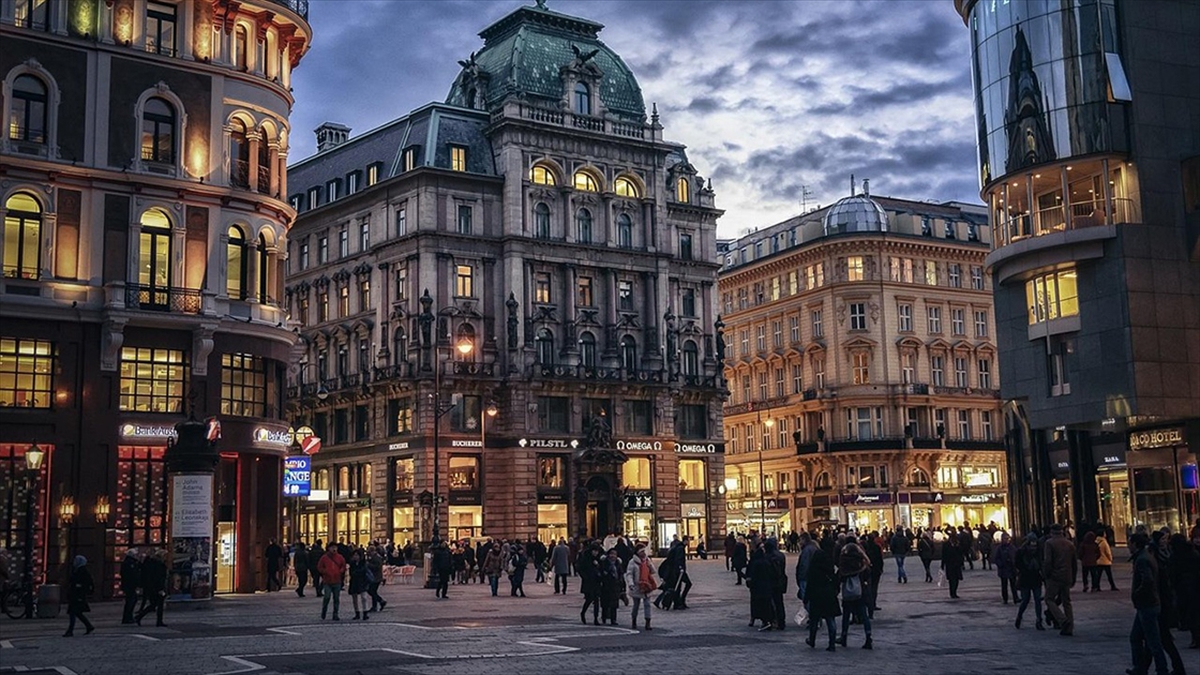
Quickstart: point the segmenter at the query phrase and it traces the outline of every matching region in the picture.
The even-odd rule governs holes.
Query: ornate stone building
[[[315,458],[315,494],[295,504],[296,532],[308,539],[427,541],[432,535],[552,538],[624,530],[657,542],[678,533],[723,534],[721,411],[722,385],[715,335],[715,198],[679,144],[664,140],[658,112],[647,112],[637,80],[620,58],[597,38],[602,25],[539,6],[520,7],[482,31],[483,47],[464,61],[445,103],[432,103],[352,139],[343,125],[327,124],[318,129],[319,152],[292,167],[292,202],[301,212],[292,236],[287,297],[292,317],[301,322],[306,351],[291,387],[292,417],[324,440]],[[605,418],[615,449],[628,459],[613,466],[584,453],[589,422]]]
[[[727,245],[719,284],[727,347],[725,371],[731,394],[725,409],[727,516],[730,529],[785,532],[823,521],[864,529],[990,522],[1006,526],[1005,473],[990,288],[984,265],[988,234],[985,209],[957,203],[938,204],[869,196],[865,180],[862,192],[821,209],[751,233]]]
[[[287,426],[281,419],[284,373],[295,340],[282,306],[283,256],[292,211],[285,198],[291,75],[311,41],[305,0],[0,0],[0,102],[6,119],[0,143],[0,259],[0,495],[0,544],[16,553],[16,570],[23,566],[25,527],[32,527],[36,576],[56,579],[69,554],[90,558],[106,597],[114,593],[117,569],[127,547],[164,546],[167,540],[167,480],[162,458],[174,425],[188,414],[222,419],[224,432],[215,490],[217,509],[216,590],[248,592],[264,587],[261,550],[280,525],[279,486]],[[25,458],[34,444],[48,455],[33,480],[24,473]],[[24,506],[31,487],[33,514]]]

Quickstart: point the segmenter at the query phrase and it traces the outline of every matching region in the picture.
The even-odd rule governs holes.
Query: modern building
[[[729,244],[720,275],[721,314],[725,324],[725,373],[731,396],[725,408],[727,520],[730,529],[784,532],[837,523],[861,530],[989,523],[1007,527],[1006,473],[990,279],[984,268],[989,236],[986,209],[969,204],[924,202],[872,196],[865,180],[862,191],[825,207],[753,232]]]
[[[1085,0],[1002,3],[956,0],[956,7],[971,33],[981,187],[993,227],[992,251],[986,262],[992,273],[1015,520],[1017,524],[1102,521],[1112,525],[1121,539],[1134,526],[1183,528],[1200,515],[1196,452],[1200,451],[1200,122],[1200,51],[1194,47],[1200,26],[1200,4],[1178,0]]]
[[[294,214],[285,197],[291,74],[311,41],[305,0],[114,0],[0,0],[0,102],[6,119],[0,142],[0,259],[0,544],[12,550],[17,573],[24,567],[27,529],[31,530],[36,577],[57,580],[69,556],[80,553],[92,560],[104,597],[114,595],[119,564],[128,547],[165,546],[168,538],[167,481],[163,458],[175,424],[188,416],[217,417],[224,424],[215,492],[219,525],[216,590],[247,592],[263,587],[262,548],[280,526],[281,457],[287,453],[287,424],[281,419],[285,370],[296,340],[281,304],[285,234]],[[47,454],[40,470],[29,476],[25,457],[34,446]]]
[[[363,541],[376,537],[421,543],[434,536],[542,538],[623,531],[659,543],[676,534],[724,534],[721,366],[716,346],[715,193],[689,162],[683,146],[663,139],[659,115],[647,110],[635,75],[598,36],[602,25],[547,9],[540,3],[519,8],[482,30],[483,46],[464,61],[444,103],[430,103],[359,137],[332,122],[317,129],[318,153],[292,166],[290,200],[301,213],[291,234],[286,298],[307,350],[290,388],[290,413],[297,428],[309,425],[324,446],[314,457],[314,493],[292,504],[294,529],[304,539]],[[616,454],[587,452],[589,439],[604,441],[610,430]]]

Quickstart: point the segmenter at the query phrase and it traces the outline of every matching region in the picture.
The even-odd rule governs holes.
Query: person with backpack
[[[908,580],[905,565],[906,558],[911,549],[911,542],[909,536],[904,529],[897,529],[896,533],[891,539],[889,546],[897,567],[897,583],[907,584]]]
[[[529,561],[524,549],[519,543],[512,547],[506,570],[509,577],[511,588],[510,596],[514,596],[526,597],[523,587],[524,578],[527,567]]]
[[[644,626],[647,631],[652,630],[651,623],[651,605],[650,596],[657,588],[656,569],[648,557],[645,547],[639,544],[627,567],[625,577],[629,596],[632,600],[632,628],[636,631],[639,607],[645,605]]]
[[[1034,601],[1034,614],[1036,618],[1036,630],[1044,630],[1042,618],[1042,602],[1043,598],[1042,589],[1042,572],[1041,555],[1039,551],[1038,538],[1035,532],[1031,532],[1026,535],[1023,543],[1015,553],[1016,585],[1021,597],[1015,624],[1016,629],[1020,629],[1023,617],[1032,597]]]
[[[853,616],[863,625],[866,636],[862,649],[872,649],[872,628],[868,607],[869,597],[868,588],[871,577],[871,566],[866,553],[852,537],[844,544],[838,559],[838,575],[842,600],[842,619],[841,634],[837,641],[843,647],[847,646],[848,629]]]

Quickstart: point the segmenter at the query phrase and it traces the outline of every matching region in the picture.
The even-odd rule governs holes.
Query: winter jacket
[[[1133,578],[1131,588],[1131,598],[1135,609],[1144,609],[1158,607],[1160,603],[1158,581],[1158,567],[1150,548],[1146,547],[1133,558]]]
[[[802,549],[797,564],[794,577],[798,580],[806,580],[811,565],[812,559],[819,548],[815,543],[810,540]]]
[[[367,564],[361,559],[351,562],[349,566],[349,588],[348,592],[352,595],[356,595],[367,592],[368,585],[367,578]]]
[[[319,574],[319,567],[320,561],[324,554],[324,552],[320,546],[314,545],[307,550],[307,569],[314,574]]]
[[[87,598],[94,592],[94,582],[86,566],[81,566],[74,569],[71,573],[67,590],[68,611],[76,614],[90,611],[90,605]]]
[[[1099,549],[1095,533],[1089,531],[1084,536],[1078,548],[1078,553],[1081,566],[1090,568],[1097,565],[1099,553]]]
[[[816,621],[841,615],[841,609],[838,601],[839,583],[838,576],[834,569],[833,560],[827,552],[818,548],[812,555],[805,575],[805,601],[811,620]]]
[[[167,584],[167,568],[164,562],[155,557],[148,557],[142,566],[142,571],[141,575],[143,592],[147,597],[154,597],[165,592]]]
[[[366,566],[370,571],[373,578],[374,582],[380,582],[383,578],[383,574],[384,558],[377,553],[368,554],[366,561]]]
[[[1111,566],[1113,563],[1112,550],[1106,538],[1102,537],[1097,537],[1096,541],[1098,550],[1096,565],[1101,566]]]
[[[307,547],[302,544],[298,544],[295,549],[293,556],[293,569],[298,574],[307,572],[309,568],[308,553]]]
[[[1028,540],[1015,552],[1015,562],[1017,577],[1017,584],[1019,589],[1035,589],[1041,586],[1043,580],[1041,558],[1038,551],[1038,544],[1034,541]]]
[[[969,546],[965,550],[952,536],[943,543],[942,551],[941,568],[945,571],[945,575],[948,580],[959,580],[963,579],[963,568],[965,564],[965,556],[969,554]]]
[[[571,571],[569,556],[570,551],[565,543],[559,543],[551,550],[551,564],[556,575],[569,575]]]
[[[992,553],[991,559],[997,571],[997,576],[1002,579],[1008,579],[1015,578],[1016,574],[1016,548],[1011,541],[996,546]]]
[[[590,549],[580,556],[577,562],[577,572],[580,578],[580,583],[581,593],[589,597],[596,595],[600,590],[600,576],[599,564],[600,558],[594,555]]]
[[[643,559],[639,555],[635,555],[629,562],[625,576],[625,582],[627,587],[628,593],[631,598],[646,598],[654,592],[643,593],[640,587],[641,570],[643,566],[648,566],[651,578],[654,582],[655,587],[657,587],[656,568],[648,557]]]
[[[499,577],[503,571],[503,558],[499,546],[493,546],[487,553],[484,558],[483,567],[484,574],[490,577]]]
[[[128,596],[136,594],[137,590],[141,583],[140,575],[141,565],[140,561],[134,556],[126,555],[123,560],[120,567],[120,586],[122,593]]]
[[[433,549],[431,560],[431,569],[441,574],[444,573],[449,574],[452,570],[452,557],[449,548],[444,544],[440,544]]]
[[[1065,536],[1058,534],[1050,537],[1045,543],[1043,553],[1043,577],[1047,580],[1069,585],[1073,585],[1076,574],[1076,556],[1074,544]]]
[[[347,568],[347,564],[344,557],[339,554],[333,546],[321,557],[317,567],[317,570],[321,577],[322,583],[330,585],[341,585]]]
[[[907,536],[898,531],[891,539],[890,544],[890,550],[893,555],[904,556],[910,552],[911,548],[911,542]]]

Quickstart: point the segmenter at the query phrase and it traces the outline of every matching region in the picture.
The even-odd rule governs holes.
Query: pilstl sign
[[[1139,431],[1132,432],[1129,437],[1129,450],[1141,450],[1185,445],[1183,428],[1169,428]]]

